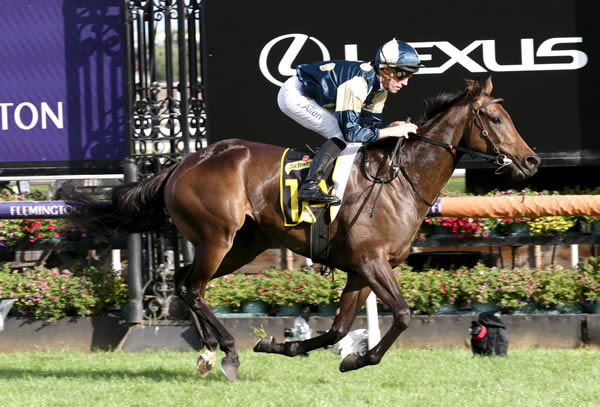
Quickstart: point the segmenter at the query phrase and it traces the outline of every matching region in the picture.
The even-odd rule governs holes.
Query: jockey
[[[296,75],[288,79],[282,86],[278,94],[278,105],[285,114],[303,126],[323,136],[328,139],[317,152],[310,167],[308,176],[298,192],[298,199],[340,205],[339,198],[322,192],[318,185],[332,167],[337,157],[345,147],[345,142],[371,142],[388,137],[408,137],[408,133],[416,133],[417,129],[416,125],[402,121],[396,121],[387,126],[380,119],[388,93],[396,94],[402,87],[407,86],[409,78],[422,67],[418,53],[407,43],[393,39],[378,49],[374,62],[347,61],[343,60],[319,62],[299,65],[296,70]]]

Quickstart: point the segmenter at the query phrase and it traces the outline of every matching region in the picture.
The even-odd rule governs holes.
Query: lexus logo
[[[276,79],[270,71],[268,65],[269,54],[274,45],[281,41],[289,38],[293,38],[292,42],[277,66],[277,70],[280,75],[286,78],[295,74],[295,69],[291,66],[305,44],[309,40],[318,46],[322,55],[322,60],[329,60],[330,56],[329,52],[323,43],[317,39],[304,34],[287,34],[275,38],[267,43],[263,48],[259,57],[259,67],[263,75],[272,83],[278,86],[282,86],[282,82]]]
[[[531,38],[522,38],[519,43],[514,44],[515,48],[520,46],[521,60],[519,64],[502,64],[498,62],[496,51],[496,40],[475,40],[462,49],[447,41],[415,42],[408,43],[419,52],[421,61],[427,66],[421,69],[418,74],[442,74],[455,64],[459,64],[469,72],[510,72],[575,70],[583,68],[588,62],[587,53],[564,45],[583,43],[583,37],[557,37],[546,39],[542,41]],[[277,67],[278,76],[286,78],[295,74],[292,64],[306,43],[310,41],[320,49],[322,56],[322,60],[330,60],[329,51],[321,41],[308,35],[295,33],[283,35],[273,39],[264,46],[260,54],[259,61],[260,70],[267,80],[280,87],[283,83],[275,78],[269,67],[269,55],[274,45],[283,40],[294,38]],[[356,54],[357,44],[345,44],[345,60],[357,60]],[[431,51],[435,47],[449,58],[445,60],[435,60]],[[469,55],[480,47],[482,51],[482,58],[476,60]],[[555,61],[558,57],[560,62]],[[559,49],[554,48],[559,45]]]

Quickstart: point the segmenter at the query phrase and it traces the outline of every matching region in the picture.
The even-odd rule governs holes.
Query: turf
[[[465,350],[407,350],[395,349],[387,353],[380,365],[342,374],[338,372],[339,356],[327,351],[313,352],[307,357],[289,358],[276,355],[257,354],[247,351],[240,353],[241,365],[237,382],[229,383],[217,368],[205,379],[198,378],[194,369],[196,353],[157,352],[135,353],[91,353],[61,352],[0,354],[0,406],[11,406],[262,406],[468,406],[598,406],[600,402],[600,353],[588,350],[509,350],[508,358],[475,358]]]

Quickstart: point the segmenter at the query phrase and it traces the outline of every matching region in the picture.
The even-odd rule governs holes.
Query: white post
[[[120,250],[118,249],[114,249],[111,251],[112,263],[112,270],[116,272],[115,274],[119,276],[121,275],[122,270],[121,259]]]
[[[578,244],[572,244],[571,247],[571,266],[575,268],[578,265],[579,261],[579,248]]]
[[[9,311],[13,304],[16,300],[14,299],[4,299],[0,300],[0,331],[3,331],[4,327],[4,321]]]
[[[371,349],[380,341],[380,333],[378,321],[377,303],[375,294],[371,292],[366,301],[367,320],[368,332],[368,348]]]

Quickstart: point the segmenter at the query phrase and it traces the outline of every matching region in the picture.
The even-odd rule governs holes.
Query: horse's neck
[[[453,173],[457,158],[456,151],[450,152],[444,148],[418,140],[413,143],[412,154],[409,154],[410,158],[405,164],[409,173],[413,175],[420,180],[419,184],[420,192],[429,202],[436,198],[447,183]],[[446,112],[438,116],[419,129],[419,135],[447,144],[458,145],[463,137],[465,130],[468,106],[460,105],[451,108]]]

